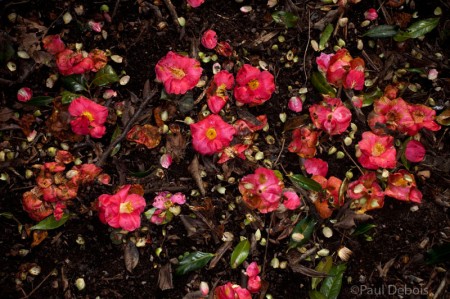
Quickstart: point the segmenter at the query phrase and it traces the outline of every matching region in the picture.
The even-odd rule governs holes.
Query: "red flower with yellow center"
[[[368,169],[389,168],[394,168],[396,165],[396,150],[394,146],[394,138],[388,135],[384,136],[379,136],[369,131],[362,133],[362,140],[358,144],[359,148],[356,154],[360,163],[364,167]]]
[[[274,79],[273,75],[267,71],[260,71],[259,69],[248,64],[244,64],[242,68],[238,72],[236,78],[236,82],[237,84],[234,90],[234,95],[239,105],[248,104],[251,106],[261,105],[270,98],[272,94],[275,90],[275,86]]]
[[[107,108],[92,101],[82,96],[81,97],[74,99],[71,103],[68,109],[69,114],[76,119],[70,121],[73,132],[80,135],[90,135],[95,138],[101,138],[105,134],[106,130],[105,124],[108,114],[108,110]]]
[[[210,86],[207,90],[207,103],[209,108],[212,112],[216,114],[220,112],[220,111],[225,105],[228,102],[229,98],[227,94],[227,90],[231,90],[234,84],[234,79],[232,74],[225,70],[222,70],[214,76],[213,81]]]

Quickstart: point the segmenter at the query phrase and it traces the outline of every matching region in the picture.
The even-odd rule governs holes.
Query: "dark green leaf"
[[[214,256],[214,254],[210,253],[206,253],[198,251],[189,254],[182,259],[179,264],[175,271],[176,275],[183,275],[187,273],[201,268],[205,266]]]
[[[320,289],[320,292],[324,295],[325,295],[327,299],[337,299],[339,295],[342,284],[343,275],[346,269],[346,264],[338,264],[340,265],[333,266],[329,272],[329,276],[325,278]]]
[[[96,74],[92,82],[93,85],[100,86],[105,86],[112,83],[119,81],[119,77],[118,76],[114,70],[111,65],[106,65],[106,66],[99,70]]]
[[[65,88],[72,92],[76,93],[74,92],[86,91],[86,83],[85,79],[83,75],[69,75],[71,76],[66,76],[61,78],[61,80]]]
[[[327,297],[323,295],[323,294],[316,290],[310,290],[308,294],[309,294],[310,299],[327,299]]]
[[[247,257],[249,253],[250,247],[250,242],[246,239],[241,241],[240,242],[235,248],[232,253],[230,263],[231,267],[234,269],[244,262]]]
[[[14,56],[15,52],[15,51],[9,39],[3,39],[2,37],[2,41],[0,44],[0,62],[3,63],[8,61]]]
[[[356,236],[364,234],[370,230],[378,226],[374,224],[365,223],[360,225],[353,231],[352,236]]]
[[[112,142],[119,137],[122,132],[121,128],[118,126],[116,126],[116,127],[111,138],[111,142]],[[119,142],[113,149],[110,155],[110,156],[114,156],[120,150],[121,146],[121,145]]]
[[[333,97],[337,96],[336,95],[336,92],[334,88],[327,82],[325,77],[319,72],[314,72],[311,78],[311,82],[315,89],[322,94],[329,95]]]
[[[299,19],[298,16],[297,16],[292,13],[284,11],[277,11],[273,13],[272,12],[272,17],[275,22],[279,24],[283,24],[288,28],[290,28],[295,27]]]
[[[392,37],[396,35],[398,31],[397,27],[393,25],[379,25],[367,31],[363,36],[366,36],[372,38],[387,38]]]
[[[184,114],[185,113],[191,112],[194,106],[194,102],[193,93],[191,92],[187,92],[178,102],[178,107],[180,112]]]
[[[38,97],[34,97],[29,101],[24,103],[28,105],[39,106],[46,106],[52,103],[54,99],[53,97],[47,96],[39,96]]]
[[[427,18],[429,19],[420,20],[414,23],[404,31],[400,31],[394,36],[394,40],[398,42],[402,42],[408,39],[413,38],[417,38],[421,36],[424,36],[425,34],[430,32],[438,25],[440,18]]]
[[[300,174],[296,174],[288,176],[292,183],[298,188],[314,191],[319,192],[323,191],[323,190],[320,184],[314,180],[310,178],[304,176]]]
[[[80,97],[80,95],[73,93],[69,91],[63,91],[61,94],[62,98],[61,100],[62,104],[69,104],[76,98]]]
[[[425,260],[426,264],[431,265],[437,264],[439,263],[446,262],[450,261],[450,242],[449,244],[448,242],[441,245],[439,245],[435,246],[426,253]]]
[[[319,49],[320,51],[324,50],[327,43],[330,38],[332,33],[333,33],[333,25],[329,24],[325,27],[325,28],[320,37],[319,45]]]
[[[331,269],[332,265],[333,265],[333,261],[331,256],[326,256],[328,257],[323,258],[316,267],[315,270],[321,272],[326,273],[328,274]],[[312,283],[311,285],[313,290],[315,290],[318,285],[323,279],[324,278],[318,277],[313,277],[312,279]]]
[[[55,229],[61,226],[66,223],[66,221],[70,218],[70,214],[64,214],[61,219],[57,221],[54,216],[55,215],[51,215],[30,228],[30,230],[48,230]]]
[[[368,93],[365,93],[363,96],[363,107],[365,107],[369,106],[373,104],[374,100],[379,99],[383,94],[383,92],[377,87],[376,89]]]
[[[314,230],[315,225],[317,224],[317,220],[310,216],[307,216],[297,223],[297,224],[294,228],[291,234],[289,245],[289,249],[290,249],[301,246],[307,243],[311,237]]]
[[[413,137],[408,137],[403,143],[400,149],[402,165],[403,164],[407,170],[409,170],[411,165],[409,161],[407,159],[405,154],[406,150],[406,147],[408,143],[412,138]]]

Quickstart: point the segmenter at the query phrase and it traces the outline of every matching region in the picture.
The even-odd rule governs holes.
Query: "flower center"
[[[255,79],[248,82],[249,89],[250,88],[252,90],[254,90],[258,88],[259,86],[259,81]]]
[[[210,129],[209,127],[205,134],[208,139],[211,140],[215,139],[217,137],[217,133],[215,129],[211,127]]]
[[[81,113],[82,118],[83,116],[87,118],[88,118],[88,119],[91,123],[94,119],[93,115],[91,115],[93,114],[87,111],[85,111]]]
[[[416,124],[423,123],[425,116],[423,112],[421,111],[414,111],[412,114],[414,121]]]
[[[176,79],[181,79],[185,77],[186,75],[186,74],[183,69],[177,68],[170,68],[170,70],[173,75]]]
[[[133,210],[134,210],[132,205],[130,201],[126,201],[126,202],[120,204],[120,210],[119,208],[120,213],[126,213],[128,214],[133,212]]]
[[[379,156],[385,152],[385,148],[381,143],[377,142],[373,147],[372,152],[372,156],[378,157]]]
[[[226,86],[225,84],[221,84],[221,85],[217,87],[216,91],[216,95],[222,98],[224,98],[226,95]]]

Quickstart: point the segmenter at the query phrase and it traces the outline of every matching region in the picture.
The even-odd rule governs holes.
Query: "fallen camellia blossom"
[[[417,203],[421,203],[422,198],[422,194],[416,186],[414,175],[403,169],[402,169],[397,172],[390,175],[388,179],[388,184],[385,190],[385,195],[395,198],[402,201],[409,201]]]
[[[162,167],[166,169],[169,168],[172,163],[172,157],[171,155],[166,153],[167,154],[163,154],[160,159],[160,163]]]
[[[358,213],[363,213],[370,210],[375,209],[379,209],[383,207],[384,203],[384,198],[385,196],[383,190],[377,182],[376,172],[369,172],[361,176],[360,176],[358,180],[351,182],[348,186],[347,194],[350,199],[352,199],[352,202],[350,206],[353,209],[358,209]]]
[[[240,144],[236,144],[234,145],[225,147],[220,153],[220,157],[218,161],[217,162],[218,164],[222,164],[233,158],[238,157],[243,160],[247,159],[246,158],[244,154],[244,151],[248,149],[249,145]]]
[[[17,93],[17,100],[23,102],[27,102],[32,99],[33,94],[32,90],[30,88],[26,87],[23,87],[19,89]]]
[[[283,205],[289,210],[294,210],[298,208],[301,204],[301,200],[297,193],[294,191],[290,189],[284,189],[282,195],[284,199],[283,201]]]
[[[327,175],[328,169],[328,163],[325,161],[321,159],[317,158],[308,158],[310,159],[305,159],[304,164],[303,162],[306,172],[311,175],[319,175],[324,177]]]
[[[53,209],[50,203],[40,200],[41,195],[42,196],[41,190],[39,187],[35,187],[29,191],[28,191],[23,194],[22,203],[24,211],[28,213],[29,217],[36,221],[40,221],[53,213]]]
[[[257,209],[262,213],[267,213],[275,210],[278,208],[284,186],[283,182],[278,178],[273,170],[261,167],[256,169],[254,174],[250,174],[243,177],[239,184],[239,190],[242,195],[243,200],[251,209]]]
[[[219,286],[215,288],[214,293],[214,298],[217,299],[251,299],[252,297],[251,293],[246,289],[238,285],[234,285],[230,282],[229,282],[224,285]]]
[[[152,223],[157,224],[164,224],[168,222],[175,216],[179,215],[181,211],[180,206],[186,202],[186,198],[185,195],[179,192],[174,194],[170,194],[172,193],[165,191],[163,192],[159,192],[155,198],[152,204],[154,208],[146,212],[146,217],[148,217]]]
[[[406,145],[405,152],[405,156],[408,161],[416,163],[419,162],[423,161],[424,158],[426,153],[425,146],[424,148],[423,144],[418,141],[414,140],[410,140]]]
[[[191,7],[196,8],[200,6],[200,5],[204,3],[205,0],[187,0],[188,3]]]
[[[264,115],[258,115],[255,120],[251,121],[250,119],[245,120],[243,119],[239,119],[234,122],[233,125],[236,130],[236,135],[241,136],[239,137],[244,137],[254,133],[264,128],[267,124],[267,115],[263,114]]]
[[[317,128],[325,131],[330,135],[335,135],[342,134],[347,129],[350,124],[352,117],[351,113],[349,109],[343,105],[342,101],[338,98],[330,98],[328,97],[318,104],[312,105],[309,109],[311,119],[313,123]]]
[[[61,39],[60,35],[47,35],[42,39],[44,49],[48,52],[53,55],[55,55],[61,52],[66,48],[64,43]]]
[[[161,58],[155,66],[156,78],[158,81],[163,83],[167,92],[171,94],[184,94],[195,87],[199,81],[203,70],[197,60],[169,51],[165,57]]]
[[[333,210],[343,205],[344,203],[339,201],[339,190],[342,182],[339,178],[332,176],[327,179],[324,177],[319,175],[315,175],[311,177],[311,178],[320,184],[325,191],[326,192],[319,193],[319,197],[313,202],[319,215],[322,219],[326,219],[331,217]]]
[[[233,49],[229,43],[224,41],[222,41],[218,43],[215,48],[216,53],[222,56],[226,57],[230,57],[233,53]]]
[[[364,73],[365,65],[364,61],[360,58],[358,57],[350,61],[350,69],[345,77],[345,79],[343,82],[343,87],[347,89],[351,89],[361,91],[364,87],[365,75]]]
[[[310,129],[306,127],[301,127],[303,128],[298,128],[293,130],[292,136],[292,140],[288,147],[288,151],[295,153],[303,158],[311,158],[315,156],[316,152],[316,147],[318,139],[318,132]]]
[[[141,196],[137,194],[130,194],[129,192],[132,185],[124,185],[114,195],[103,194],[98,198],[99,217],[102,222],[109,225],[114,228],[121,228],[128,231],[133,231],[141,226],[141,221],[140,216],[146,205],[145,199]]]
[[[225,105],[228,102],[229,98],[227,91],[232,89],[234,84],[234,79],[232,74],[225,70],[222,70],[214,76],[213,80],[211,84],[206,93],[207,97],[207,102],[208,106],[212,113],[218,114],[220,111]]]
[[[143,125],[136,125],[127,133],[126,138],[129,141],[145,145],[149,149],[157,147],[160,143],[161,139],[161,135],[158,128],[149,124],[145,124]]]
[[[432,131],[436,131],[440,130],[441,126],[436,123],[435,120],[436,115],[436,111],[431,108],[421,104],[408,105],[409,111],[413,120],[413,125],[405,128],[406,133],[410,136],[413,136],[418,133],[420,129],[425,128]]]
[[[270,72],[266,71],[260,71],[259,69],[248,64],[244,64],[238,72],[236,76],[236,82],[237,84],[234,90],[234,97],[236,98],[237,104],[243,105],[244,104],[248,104],[251,106],[262,105],[265,101],[269,100],[275,90],[274,76]]]
[[[69,49],[65,49],[56,55],[56,63],[59,71],[62,75],[66,76],[74,74],[83,74],[87,72],[91,71],[94,66],[93,60],[89,57],[83,57],[83,54],[79,52],[75,52]]]
[[[253,262],[248,265],[246,269],[246,273],[248,277],[247,288],[250,292],[251,293],[257,293],[260,291],[261,287],[261,277],[258,275],[260,271],[258,266],[256,262]]]
[[[95,49],[91,51],[88,56],[92,59],[93,63],[93,67],[92,67],[91,71],[96,72],[106,66],[107,62],[107,58],[106,54],[103,50],[97,49]]]
[[[362,140],[358,144],[359,147],[356,153],[359,162],[364,168],[377,170],[376,169],[380,168],[395,168],[396,164],[396,150],[394,146],[394,138],[389,135],[383,136],[379,136],[369,131],[362,133]]]
[[[208,49],[214,49],[216,46],[218,42],[217,38],[217,34],[213,29],[212,31],[211,29],[204,32],[201,39],[201,42],[204,47]]]
[[[101,138],[105,134],[106,130],[105,124],[108,114],[108,110],[107,108],[92,101],[82,96],[80,96],[72,101],[69,106],[68,111],[71,116],[76,118],[70,122],[73,132],[80,135],[89,135],[95,138]]]
[[[201,154],[206,155],[211,155],[220,152],[224,148],[228,146],[233,138],[233,136],[236,132],[235,128],[231,125],[223,121],[221,117],[217,115],[211,114],[204,119],[196,123],[190,125],[191,132],[192,138],[192,143],[195,150]]]
[[[288,108],[293,111],[299,113],[297,112],[301,112],[303,108],[303,103],[300,97],[295,96],[290,98],[288,104]]]
[[[368,119],[368,123],[371,129],[377,134],[382,134],[389,133],[389,130],[395,131],[399,131],[405,134],[407,130],[414,125],[414,122],[410,112],[409,111],[408,103],[401,98],[397,98],[392,100],[385,96],[384,96],[379,99],[374,101],[374,111],[369,114]]]
[[[365,19],[368,20],[372,21],[377,19],[378,18],[378,14],[376,10],[377,9],[371,8],[367,10],[364,14]]]

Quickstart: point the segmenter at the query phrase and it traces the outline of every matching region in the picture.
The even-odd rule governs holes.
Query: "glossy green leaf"
[[[436,117],[436,122],[440,124],[441,125],[445,126],[449,126],[450,124],[450,108],[445,109],[440,115]]]
[[[408,39],[413,38],[417,38],[426,34],[430,32],[438,25],[440,18],[427,18],[429,19],[420,20],[414,23],[404,31],[400,31],[394,36],[394,40],[398,42],[402,42]]]
[[[111,138],[111,142],[112,142],[119,137],[122,132],[121,128],[118,126],[116,126],[116,127]],[[121,143],[118,143],[113,149],[110,155],[111,156],[113,156],[118,153],[121,147]]]
[[[320,37],[319,44],[319,50],[324,50],[326,45],[332,34],[334,29],[333,25],[329,24],[325,27],[325,28]]]
[[[314,230],[316,223],[317,225],[317,220],[310,216],[307,216],[297,223],[297,224],[294,228],[291,234],[289,245],[289,249],[295,248],[303,245],[307,243],[310,239]]]
[[[28,105],[39,106],[46,106],[52,103],[54,99],[53,97],[47,96],[39,96],[38,97],[34,97],[29,101],[24,103]]]
[[[237,268],[239,265],[243,263],[248,256],[249,254],[250,246],[250,242],[246,239],[241,241],[240,241],[233,251],[231,257],[230,264],[233,269]]]
[[[346,264],[343,263],[332,267],[329,273],[329,276],[325,278],[322,284],[319,292],[326,296],[327,299],[337,299],[341,290],[343,275],[346,269]]]
[[[326,273],[328,274],[331,269],[333,264],[333,260],[331,256],[327,256],[320,261],[316,267],[315,270],[321,272]],[[311,286],[314,291],[316,289],[318,285],[323,279],[322,277],[313,277],[312,280]]]
[[[307,293],[309,294],[309,298],[312,299],[327,299],[327,297],[318,291],[316,290],[311,290]]]
[[[56,220],[54,216],[55,215],[51,215],[46,218],[30,228],[30,230],[50,230],[55,229],[61,226],[66,223],[66,221],[70,218],[70,214],[64,214],[60,220]]]
[[[379,99],[383,94],[382,90],[381,89],[377,87],[377,88],[370,92],[363,95],[363,107],[365,107],[369,106],[373,104],[374,100]]]
[[[392,37],[396,35],[398,31],[397,27],[393,25],[379,25],[367,31],[363,36],[366,36],[372,38],[387,38]]]
[[[437,245],[433,247],[428,251],[426,252],[425,259],[426,264],[431,265],[450,261],[450,243],[445,243],[441,245]]]
[[[69,91],[63,91],[61,94],[62,98],[61,100],[62,104],[69,104],[76,98],[80,97],[80,95],[73,93]]]
[[[186,256],[180,261],[178,266],[174,272],[178,275],[183,275],[189,272],[194,271],[203,267],[214,257],[214,254],[210,253],[205,253],[200,251],[196,251],[191,253]]]
[[[92,82],[93,85],[98,86],[105,86],[119,81],[119,78],[112,66],[108,65],[106,65],[106,66],[99,70],[96,74]]]
[[[311,78],[311,82],[315,89],[322,94],[328,95],[334,97],[336,96],[336,92],[334,88],[327,82],[325,77],[319,72],[314,72]]]
[[[323,191],[323,190],[320,184],[314,180],[310,178],[304,176],[300,174],[296,174],[288,176],[292,183],[298,188],[314,191],[319,192]]]
[[[352,236],[356,236],[361,235],[366,233],[370,230],[376,227],[377,227],[377,225],[368,223],[365,223],[358,225],[352,234]]]
[[[283,11],[277,11],[273,13],[272,12],[272,17],[275,22],[279,24],[283,24],[287,27],[285,28],[290,28],[295,27],[299,19],[295,14],[289,12]]]
[[[76,93],[74,92],[86,91],[86,83],[85,79],[83,75],[71,75],[69,76],[65,76],[60,79],[65,88],[70,91]]]

